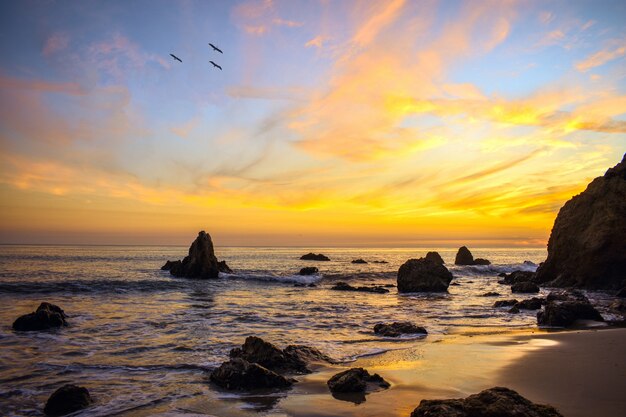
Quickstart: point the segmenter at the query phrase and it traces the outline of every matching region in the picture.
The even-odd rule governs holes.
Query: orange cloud
[[[626,54],[626,45],[622,45],[612,48],[608,48],[597,52],[591,55],[585,59],[577,63],[576,66],[577,69],[582,72],[586,72],[591,69],[599,66],[603,65],[608,62],[621,57]]]

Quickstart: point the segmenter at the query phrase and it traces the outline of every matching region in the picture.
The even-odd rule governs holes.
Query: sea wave
[[[177,290],[181,290],[188,287],[188,283],[180,280],[135,280],[131,281],[100,279],[93,280],[73,280],[53,281],[31,282],[0,282],[0,294],[43,294],[66,293],[78,294],[79,293],[120,293],[143,292],[153,292]]]
[[[322,276],[318,274],[312,275],[284,275],[265,273],[234,273],[232,274],[220,273],[220,277],[228,279],[241,279],[245,280],[268,281],[296,284],[310,284],[318,282],[322,279]]]

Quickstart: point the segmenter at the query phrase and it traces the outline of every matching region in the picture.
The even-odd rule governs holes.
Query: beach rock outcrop
[[[223,273],[232,274],[233,272],[233,270],[225,263],[227,262],[223,260],[218,262],[218,271]]]
[[[359,258],[359,259],[352,260],[351,263],[356,264],[367,264],[368,262],[363,259]]]
[[[537,293],[539,292],[539,288],[535,283],[529,282],[520,282],[513,284],[511,287],[511,291],[514,293]]]
[[[309,362],[322,361],[332,363],[332,359],[325,355],[315,348],[299,345],[289,345],[283,350],[268,342],[260,338],[253,336],[249,336],[245,341],[241,348],[232,349],[230,353],[231,359],[240,358],[252,363],[256,363],[268,369],[278,373],[299,374],[307,374],[312,372],[309,368]]]
[[[586,297],[577,291],[572,293],[557,293],[548,295],[544,310],[537,313],[537,323],[542,326],[565,327],[571,326],[576,320],[582,320],[605,321],[600,313],[594,308]]]
[[[39,306],[36,311],[19,317],[13,323],[12,328],[17,331],[36,331],[56,328],[67,325],[65,312],[60,307],[43,301]]]
[[[178,277],[208,279],[218,278],[220,269],[217,259],[215,255],[212,241],[210,235],[204,231],[200,231],[197,237],[191,245],[187,256],[181,261],[167,261],[161,269],[169,270],[171,275]]]
[[[350,369],[339,373],[330,378],[327,382],[328,387],[332,393],[362,393],[379,389],[385,389],[391,385],[383,379],[380,375],[376,374],[370,375],[368,371],[362,368],[352,368]]]
[[[93,401],[87,389],[86,388],[70,384],[67,384],[58,389],[50,396],[45,405],[44,409],[44,413],[49,416],[61,416],[76,412],[89,406]]]
[[[309,253],[304,255],[303,255],[299,258],[302,260],[322,261],[330,261],[330,258],[322,254],[319,254]]]
[[[385,293],[389,293],[389,290],[381,286],[373,286],[369,287],[363,286],[355,287],[344,282],[337,282],[330,290],[343,291],[351,291],[362,292],[377,293],[381,294]]]
[[[458,251],[455,258],[455,265],[489,265],[492,263],[486,259],[478,258],[474,259],[472,254],[466,246],[461,246]]]
[[[426,335],[428,332],[424,327],[418,326],[410,322],[395,322],[391,323],[379,323],[374,326],[374,332],[375,334],[387,337],[398,337],[405,334],[422,334]]]
[[[446,292],[453,277],[449,271],[443,264],[439,264],[421,257],[420,259],[411,259],[407,261],[399,268],[397,276],[397,285],[398,291],[402,293],[413,292]]]
[[[304,276],[317,274],[319,271],[320,270],[316,267],[305,267],[300,269],[299,274]]]
[[[615,290],[624,286],[626,277],[626,153],[621,162],[609,170],[602,176],[594,179],[581,194],[575,196],[563,205],[556,218],[548,243],[548,257],[537,269],[537,282],[553,287],[575,287],[591,289],[611,289]]]
[[[494,387],[468,397],[464,399],[422,400],[417,408],[411,413],[411,417],[563,417],[553,406],[536,404],[523,397],[513,390],[502,387]]]
[[[225,389],[232,390],[247,390],[277,388],[287,388],[292,386],[293,380],[287,378],[256,363],[252,363],[240,358],[235,358],[224,363],[210,374],[210,380],[217,385]]]
[[[442,265],[445,263],[444,261],[438,252],[433,251],[426,253],[425,259],[431,261],[436,264]]]

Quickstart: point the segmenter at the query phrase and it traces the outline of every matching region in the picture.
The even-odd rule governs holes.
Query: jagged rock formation
[[[406,262],[399,268],[397,278],[397,287],[399,292],[446,292],[453,277],[445,266],[423,258],[418,259],[411,259]]]
[[[213,371],[210,376],[210,380],[217,385],[225,389],[232,390],[250,390],[266,388],[286,388],[291,387],[294,381],[283,376],[256,363],[252,363],[240,358],[235,358],[221,364],[220,367]]]
[[[570,292],[556,292],[550,293],[547,297],[547,303],[544,310],[537,313],[537,323],[542,326],[565,327],[571,326],[576,320],[585,320],[604,321],[603,317],[591,304],[585,295],[577,291]]]
[[[14,322],[12,326],[15,331],[34,331],[43,330],[65,326],[67,325],[65,312],[60,307],[43,301],[39,306],[36,311],[19,317]]]
[[[486,259],[478,258],[474,259],[472,254],[466,246],[461,246],[458,251],[455,258],[455,265],[489,265],[492,263]]]
[[[178,277],[208,279],[218,278],[220,268],[225,272],[231,271],[224,261],[220,266],[214,253],[213,243],[209,234],[204,231],[200,231],[197,237],[191,245],[187,256],[181,261],[168,261],[163,265],[162,270],[169,270],[171,275]]]
[[[548,243],[548,258],[537,268],[536,281],[548,286],[563,287],[575,287],[591,289],[618,289],[626,285],[626,153],[621,162],[607,171],[604,176],[596,178],[588,185],[585,191],[569,200],[560,210],[555,221]]]

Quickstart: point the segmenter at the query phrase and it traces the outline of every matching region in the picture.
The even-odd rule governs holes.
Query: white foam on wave
[[[322,276],[318,274],[312,275],[279,275],[267,273],[234,273],[232,274],[220,273],[220,278],[233,279],[241,279],[263,281],[267,281],[296,284],[310,284],[315,283],[321,280]]]

